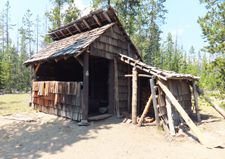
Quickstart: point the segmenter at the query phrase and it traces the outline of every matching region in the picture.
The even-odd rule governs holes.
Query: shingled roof
[[[104,11],[103,9],[99,9],[95,11],[91,12],[87,15],[82,17],[81,18],[70,23],[57,29],[51,31],[47,34],[52,38],[54,42],[50,43],[46,47],[34,54],[31,58],[24,62],[25,66],[35,62],[36,63],[43,62],[47,60],[56,60],[60,58],[67,58],[72,55],[77,56],[86,48],[104,33],[108,29],[114,25],[118,25],[119,28],[122,32],[126,40],[130,45],[130,46],[134,51],[137,56],[141,61],[141,58],[135,46],[131,41],[129,37],[126,33],[115,12],[116,12],[111,6],[107,6],[108,10]]]

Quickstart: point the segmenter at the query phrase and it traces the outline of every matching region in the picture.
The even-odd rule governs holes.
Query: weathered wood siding
[[[168,80],[167,84],[168,88],[174,96],[178,101],[183,108],[187,113],[189,116],[192,112],[192,108],[191,110],[192,105],[191,98],[191,93],[188,81],[184,80]],[[177,111],[173,105],[172,107],[172,111],[173,115],[174,125],[179,125],[183,120],[182,118]],[[162,107],[164,113],[164,110],[166,113],[166,108],[165,95],[163,91],[162,90],[158,99],[159,102]]]
[[[137,59],[137,57],[134,51],[130,48],[127,48],[131,46],[129,44],[126,40],[117,25],[114,25],[98,38],[92,45],[91,54],[97,56],[98,56],[113,60],[112,59],[114,58],[114,53],[120,53],[131,57],[135,59]]]
[[[60,116],[67,117],[74,120],[78,120],[79,121],[81,119],[82,109],[81,103],[82,99],[82,95],[81,82],[67,82],[49,81],[45,81],[43,82],[33,82],[33,89],[32,95],[33,99],[32,100],[34,108],[35,109],[45,113],[52,114]]]
[[[126,64],[119,62],[118,63],[118,83],[119,99],[119,103],[120,109],[126,109],[128,105],[128,78],[125,78],[124,75],[127,74],[128,74],[128,66]]]

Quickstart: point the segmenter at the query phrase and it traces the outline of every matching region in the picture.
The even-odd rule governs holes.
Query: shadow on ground
[[[82,140],[90,140],[96,138],[99,130],[104,129],[109,129],[111,128],[110,124],[116,124],[122,121],[112,117],[106,120],[92,123],[86,127],[79,127],[76,122],[72,124],[64,118],[60,117],[48,122],[35,122],[31,123],[25,122],[20,122],[14,121],[4,125],[1,124],[0,133],[0,158],[37,158],[42,157],[41,152],[44,152],[54,154],[60,151],[63,151],[64,146],[70,146],[75,143]],[[91,135],[89,132],[94,130],[95,134],[93,137],[93,132]]]

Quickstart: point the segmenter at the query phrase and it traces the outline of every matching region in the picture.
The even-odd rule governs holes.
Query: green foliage
[[[15,74],[16,72],[15,67],[15,63],[16,59],[14,55],[16,51],[15,47],[8,46],[6,49],[6,50],[3,56],[2,63],[2,80],[3,86],[6,91],[12,92],[12,89],[15,88],[15,82],[14,84],[15,78]]]
[[[208,0],[200,0],[201,3],[205,3],[208,10],[207,15],[206,13],[205,17],[199,17],[197,22],[200,24],[203,34],[203,38],[210,44],[202,49],[205,51],[211,53],[220,53],[224,54],[225,52],[225,41],[224,43],[225,37],[225,2],[221,0],[212,0],[214,1]]]

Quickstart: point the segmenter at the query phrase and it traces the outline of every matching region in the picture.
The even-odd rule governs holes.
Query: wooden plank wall
[[[119,53],[130,56],[131,57],[135,59],[137,59],[137,57],[133,50],[131,48],[130,51],[130,55],[128,55],[128,47],[130,47],[127,42],[117,25],[115,25],[111,28],[110,28],[93,43],[92,46],[91,54],[97,56],[103,57],[112,60],[114,57],[114,53]]]
[[[189,116],[192,112],[192,108],[191,110],[192,105],[191,98],[191,93],[188,81],[184,80],[168,80],[168,87],[171,92],[178,101],[179,103],[184,109],[187,113]],[[179,125],[179,124],[184,121],[177,111],[174,106],[172,106],[172,110],[174,123],[175,126]]]
[[[45,113],[57,115],[70,118],[71,119],[80,121],[82,112],[82,105],[81,107],[82,95],[81,82],[68,82],[48,81],[44,81],[40,82],[33,82],[33,90],[32,94],[34,107],[35,109]]]
[[[125,78],[124,75],[128,73],[128,65],[120,62],[118,62],[118,83],[119,99],[119,103],[120,109],[127,109],[128,103],[128,78]]]

